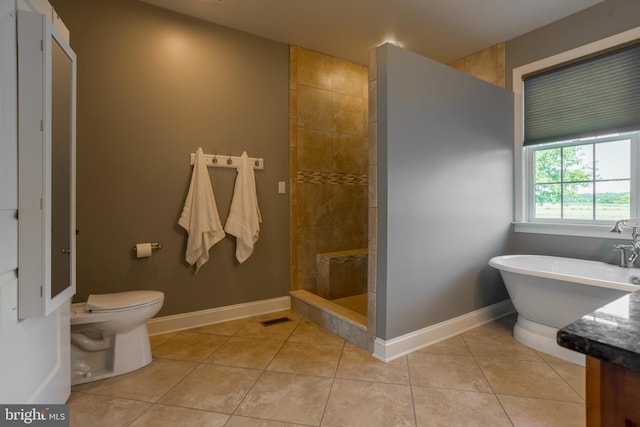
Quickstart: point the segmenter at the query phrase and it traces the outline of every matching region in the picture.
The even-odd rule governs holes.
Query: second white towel
[[[258,204],[253,167],[250,162],[247,153],[243,152],[240,158],[237,170],[237,175],[234,188],[234,192],[228,217],[225,224],[224,230],[228,233],[236,237],[236,258],[241,264],[251,255],[254,249],[254,245],[258,239],[260,230],[261,216]]]

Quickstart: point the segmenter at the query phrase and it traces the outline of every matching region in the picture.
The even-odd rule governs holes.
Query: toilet
[[[151,362],[152,358],[146,321],[159,312],[164,300],[164,293],[159,291],[141,290],[104,294],[90,295],[86,302],[71,304],[71,384],[75,385],[123,374],[145,366]]]

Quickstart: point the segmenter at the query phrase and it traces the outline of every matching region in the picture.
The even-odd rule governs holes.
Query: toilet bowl
[[[90,295],[86,302],[71,304],[71,356],[72,385],[83,383],[126,373],[147,365],[152,359],[146,321],[155,315],[161,309],[164,299],[164,293],[157,291],[128,291],[117,293]]]

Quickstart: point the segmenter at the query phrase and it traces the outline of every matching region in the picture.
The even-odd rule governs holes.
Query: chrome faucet
[[[621,225],[632,228],[632,244],[622,244],[614,245],[614,250],[620,252],[620,267],[629,268],[633,267],[635,262],[640,255],[640,242],[638,230],[640,227],[640,220],[636,219],[626,219],[617,221],[614,226],[610,231],[618,233],[622,233]]]

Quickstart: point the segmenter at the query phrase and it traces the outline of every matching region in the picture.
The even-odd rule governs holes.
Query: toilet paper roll
[[[140,244],[136,244],[136,254],[137,258],[143,258],[150,257],[152,254],[152,247],[151,243],[138,243]]]

